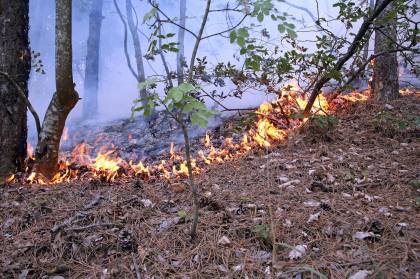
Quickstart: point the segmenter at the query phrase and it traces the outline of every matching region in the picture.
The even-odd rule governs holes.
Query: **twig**
[[[210,38],[216,36],[221,35],[225,33],[229,32],[235,29],[243,23],[243,22],[249,14],[245,14],[239,22],[230,28],[223,31],[218,32],[213,34],[202,37],[202,40]]]
[[[211,0],[207,0],[206,8],[200,28],[198,35],[197,33],[195,44],[192,53],[189,68],[188,82],[191,83],[193,78],[193,70],[196,57],[198,50],[199,45],[202,39],[202,37],[209,13],[211,2]]]
[[[307,13],[311,18],[314,22],[315,22],[319,21],[317,19],[310,10],[305,7],[299,6],[292,3],[288,1],[286,1],[282,2],[296,9],[302,10],[303,11]]]
[[[274,219],[271,204],[269,207],[270,227],[271,225],[270,231],[271,229],[272,245],[272,267],[275,267],[276,265],[276,255],[277,251],[276,238],[276,227]]]
[[[168,22],[175,25],[180,28],[186,31],[192,35],[193,37],[197,38],[198,36],[193,32],[184,26],[181,25],[177,23],[171,19],[170,20],[169,16],[160,9],[159,6],[153,3],[152,0],[149,0],[149,4],[165,17]],[[162,22],[164,22],[163,20]]]
[[[73,227],[65,229],[66,232],[70,231],[74,232],[78,232],[94,228],[107,227],[120,227],[119,225],[112,223],[95,223],[97,224],[86,225],[88,226],[77,227]]]
[[[131,253],[134,268],[136,273],[136,277],[137,279],[141,279],[141,276],[139,267],[135,258],[135,256],[133,252],[132,255]]]
[[[167,76],[167,80],[170,88],[174,87],[173,86],[173,84],[170,71],[163,51],[162,50],[162,39],[160,35],[162,34],[161,29],[161,24],[159,24],[158,29],[158,44],[160,51],[160,56]],[[156,18],[160,23],[160,18],[158,13],[156,16]]]
[[[76,220],[80,218],[82,218],[86,217],[87,213],[87,211],[91,209],[98,204],[99,204],[99,202],[102,197],[100,195],[96,195],[95,198],[86,205],[84,206],[83,211],[80,211],[78,212],[73,216],[65,220],[61,223],[54,226],[51,230],[52,233],[54,234],[66,227]]]
[[[6,73],[4,72],[0,72],[0,76],[1,75],[7,79],[17,90],[19,96],[24,102],[27,107],[32,114],[34,118],[36,126],[38,137],[38,139],[41,132],[41,126],[38,114],[37,113],[30,102],[28,98],[25,94],[23,90],[17,83],[17,82]]]

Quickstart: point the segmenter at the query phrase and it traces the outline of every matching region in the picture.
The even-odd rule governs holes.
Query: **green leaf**
[[[237,40],[238,45],[241,47],[243,47],[245,45],[245,41],[244,37],[238,37]]]
[[[152,8],[151,10],[144,15],[143,19],[143,23],[147,22],[149,20],[154,17],[157,12],[157,9],[156,8]]]
[[[238,30],[238,36],[241,37],[245,37],[243,38],[249,37],[249,33],[247,29],[243,27],[239,29]]]
[[[181,101],[184,95],[184,92],[177,87],[172,87],[168,92],[167,96],[171,99],[173,99],[174,102],[177,103]]]
[[[287,29],[287,32],[290,38],[294,39],[297,38],[297,34],[294,30],[290,29]]]
[[[150,88],[152,86],[156,85],[156,80],[152,79],[151,80],[147,80],[138,84],[138,85],[139,90],[142,90]]]
[[[252,231],[255,233],[258,238],[265,240],[267,240],[269,236],[269,234],[267,226],[263,224],[259,225],[255,225]]]
[[[264,18],[264,14],[261,12],[260,12],[257,17],[257,19],[259,22],[263,22]]]
[[[277,30],[281,33],[284,33],[286,30],[285,26],[283,24],[279,24],[277,28],[279,29]]]
[[[230,34],[230,43],[234,43],[237,37],[237,35],[236,31],[232,31]]]
[[[203,128],[207,128],[208,122],[207,118],[206,118],[201,114],[197,112],[198,113],[193,113],[191,116],[191,123],[194,125],[198,125]]]
[[[187,83],[183,83],[177,87],[179,88],[179,89],[185,93],[187,93],[195,90],[195,87],[191,84]]]
[[[177,212],[178,217],[182,220],[181,221],[185,222],[188,216],[187,212],[185,210],[181,210]]]

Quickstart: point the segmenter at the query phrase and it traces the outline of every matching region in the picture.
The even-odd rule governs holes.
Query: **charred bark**
[[[94,0],[92,3],[89,19],[89,34],[87,42],[86,68],[85,73],[83,111],[84,117],[89,119],[96,116],[98,112],[98,94],[99,72],[99,59],[102,21],[103,19],[102,12],[103,4],[103,0]]]
[[[389,52],[375,59],[373,73],[373,95],[376,100],[387,101],[393,100],[399,97],[399,84],[398,67],[397,52]],[[396,21],[397,14],[392,18],[389,18],[389,14],[396,11],[394,3],[391,3],[378,18],[378,20],[375,25],[375,53],[387,52],[389,50],[395,49],[397,46],[396,42],[397,38]],[[381,4],[384,0],[378,0],[377,5]]]
[[[28,36],[29,12],[29,0],[18,0],[14,1],[4,0],[0,0],[0,72],[7,73],[22,90],[26,98],[28,94],[28,81],[30,70],[30,53]],[[1,121],[0,128],[0,179],[16,171],[21,171],[24,166],[24,161],[26,154],[27,124],[26,123],[26,105],[23,99],[19,95],[19,89],[8,79],[4,75],[0,75],[0,117]]]
[[[59,146],[62,133],[69,113],[74,107],[79,99],[78,93],[74,90],[72,67],[72,0],[56,0],[56,52],[55,56],[56,72],[56,90],[46,112],[43,123],[39,140],[36,149],[36,163],[35,170],[50,180],[56,174],[57,169]]]
[[[177,75],[178,85],[184,83],[184,66],[186,63],[184,54],[185,38],[185,28],[184,30],[186,23],[186,0],[181,0],[180,3],[180,25],[178,33],[178,42],[177,63]]]

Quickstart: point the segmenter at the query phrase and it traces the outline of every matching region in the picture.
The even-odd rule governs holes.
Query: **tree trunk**
[[[39,141],[36,148],[36,163],[35,170],[50,180],[56,174],[57,169],[59,146],[61,137],[68,115],[76,104],[79,98],[78,94],[74,88],[72,70],[72,0],[56,0],[56,58],[56,90],[49,105],[44,118]]]
[[[145,80],[145,73],[144,69],[142,52],[141,47],[140,40],[138,35],[137,26],[134,22],[133,13],[133,6],[131,0],[126,0],[126,4],[127,22],[129,27],[133,42],[137,69],[137,79],[138,83],[144,82]],[[144,99],[143,104],[144,105],[148,104],[147,103],[146,99],[147,97],[147,91],[144,89],[140,91],[140,98]]]
[[[177,69],[178,85],[182,84],[184,81],[184,76],[183,78],[184,72],[185,58],[184,54],[185,36],[185,31],[184,29],[180,27],[179,29],[178,36],[178,42],[177,63]],[[180,26],[185,27],[186,23],[186,0],[180,0]]]
[[[374,63],[373,86],[373,95],[376,100],[387,101],[393,100],[399,97],[399,85],[398,68],[397,53],[393,52],[381,56],[375,59]],[[392,20],[387,19],[388,13],[395,11],[395,7],[394,3],[391,3],[378,18],[375,27],[377,28],[375,32],[375,53],[385,52],[396,48],[397,33],[396,28],[396,15]],[[378,5],[385,0],[380,0],[376,2]]]
[[[98,112],[98,93],[99,71],[99,61],[101,30],[102,21],[103,17],[102,14],[103,0],[94,0],[92,3],[89,19],[89,34],[87,42],[86,68],[85,73],[84,91],[83,110],[84,119],[88,119],[96,116]]]
[[[0,71],[8,74],[23,89],[25,94],[28,95],[27,87],[30,70],[30,53],[28,36],[29,20],[29,0],[0,0]],[[16,87],[4,77],[0,77],[0,180],[11,173],[23,170],[26,153],[27,126],[26,121],[26,106],[22,98],[20,98]]]

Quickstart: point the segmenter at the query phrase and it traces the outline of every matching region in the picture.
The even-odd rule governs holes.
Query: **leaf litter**
[[[279,278],[304,277],[308,274],[322,274],[326,277],[359,279],[376,276],[415,278],[418,267],[420,235],[418,192],[411,181],[418,181],[418,128],[405,130],[390,136],[386,127],[378,127],[375,120],[384,106],[373,102],[354,105],[339,114],[339,122],[327,141],[302,128],[283,143],[269,150],[256,150],[243,159],[209,167],[197,178],[201,193],[212,192],[204,197],[201,205],[197,239],[191,243],[188,234],[192,209],[189,200],[190,191],[172,191],[170,185],[163,181],[142,184],[140,189],[128,183],[84,182],[51,186],[0,186],[0,274],[5,278],[135,278],[137,267],[144,278],[261,278],[268,276]],[[397,118],[419,117],[419,96],[407,96],[388,104],[394,107],[388,112]],[[295,181],[286,187],[278,186],[289,181]],[[178,212],[186,212],[180,219]]]

